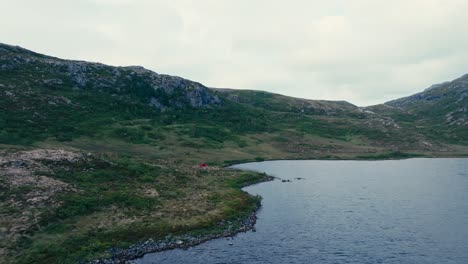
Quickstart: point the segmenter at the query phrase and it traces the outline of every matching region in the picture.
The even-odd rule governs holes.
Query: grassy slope
[[[265,175],[226,170],[220,167],[237,162],[270,159],[337,158],[391,158],[408,157],[404,152],[429,153],[438,149],[425,149],[418,142],[428,140],[426,134],[413,131],[410,120],[400,129],[385,124],[386,120],[364,113],[352,105],[340,102],[311,101],[254,91],[214,91],[223,101],[222,106],[205,108],[177,107],[158,111],[148,105],[144,85],[136,78],[126,85],[134,90],[120,93],[92,88],[76,89],[67,75],[48,68],[46,64],[39,63],[0,72],[1,93],[0,100],[0,148],[5,150],[42,148],[63,149],[80,152],[91,152],[94,158],[84,163],[52,164],[52,172],[35,172],[73,185],[79,192],[65,192],[54,197],[62,204],[57,208],[45,208],[37,225],[22,233],[16,242],[3,240],[5,261],[17,263],[68,263],[103,255],[104,250],[113,246],[122,246],[151,237],[157,239],[173,233],[214,231],[219,227],[215,224],[224,219],[234,219],[252,210],[255,199],[240,191],[239,187],[246,183],[264,180]],[[32,190],[25,188],[7,191],[3,199],[28,195]],[[49,79],[60,78],[65,80],[59,85],[44,84],[44,74]],[[106,68],[100,72],[94,72],[97,80],[112,73],[112,68]],[[209,162],[212,170],[199,170],[195,165],[201,162]],[[13,214],[9,208],[1,208],[0,214]],[[147,196],[148,191],[156,190],[158,195]],[[467,150],[462,146],[452,151],[462,152]],[[445,142],[431,141],[433,145],[444,145]],[[171,101],[169,94],[160,101]]]
[[[466,75],[455,80],[434,86],[414,95],[407,97],[391,101],[381,105],[374,106],[368,108],[382,115],[389,116],[400,121],[401,124],[408,128],[413,129],[419,133],[425,134],[431,141],[442,141],[454,144],[464,145],[468,145],[468,129],[465,128],[468,124],[467,108],[468,102],[468,76]]]

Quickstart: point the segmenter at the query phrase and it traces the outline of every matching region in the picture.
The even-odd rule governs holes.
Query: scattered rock
[[[148,197],[159,197],[159,193],[156,189],[152,188],[147,188],[143,190],[143,194]]]

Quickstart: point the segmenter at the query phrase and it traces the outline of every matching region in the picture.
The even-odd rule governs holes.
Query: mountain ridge
[[[73,89],[83,89],[91,85],[87,82],[95,82],[93,85],[98,89],[106,89],[110,92],[118,93],[123,87],[131,85],[132,77],[137,79],[135,85],[141,90],[145,89],[148,97],[148,103],[158,108],[162,108],[167,107],[156,98],[157,92],[161,91],[169,97],[181,90],[189,95],[184,98],[180,96],[177,98],[171,98],[173,105],[182,106],[188,102],[191,106],[200,107],[219,104],[221,100],[210,93],[208,88],[199,83],[195,82],[176,76],[160,74],[140,66],[126,66],[116,67],[107,65],[100,63],[61,59],[33,52],[23,48],[4,44],[0,44],[0,63],[3,63],[0,67],[3,71],[8,70],[13,71],[17,66],[27,67],[31,67],[31,64],[40,64],[33,67],[44,67],[49,66],[51,70],[55,70],[54,74],[59,77],[45,81],[45,84],[54,85],[63,85],[67,80]],[[100,71],[100,75],[92,75],[92,71]]]
[[[363,129],[370,131],[375,131],[382,135],[381,139],[394,137],[402,128],[401,119],[425,120],[427,109],[418,112],[418,107],[428,103],[439,102],[440,97],[444,99],[443,106],[447,111],[432,116],[424,124],[441,124],[442,115],[450,125],[466,126],[468,122],[466,118],[466,108],[446,108],[450,105],[463,104],[467,94],[466,75],[451,82],[435,85],[431,88],[413,95],[370,107],[358,107],[346,101],[317,100],[298,98],[262,91],[219,88],[210,88],[196,82],[175,76],[160,74],[140,66],[111,66],[100,63],[61,59],[41,54],[16,46],[0,44],[0,81],[9,82],[8,87],[22,87],[17,93],[24,93],[25,89],[35,89],[39,97],[46,97],[55,92],[58,97],[63,97],[63,92],[81,96],[87,93],[95,93],[107,100],[111,97],[118,100],[117,104],[122,103],[129,105],[140,104],[146,105],[158,111],[187,111],[198,108],[213,108],[236,112],[240,109],[247,111],[243,115],[253,124],[253,117],[259,114],[268,116],[290,114],[301,116],[313,116],[328,129],[333,129],[333,124],[356,127],[350,131]],[[448,96],[446,90],[459,91],[459,98],[454,102],[447,102],[453,98]],[[47,101],[52,104],[60,104],[63,100],[52,99]],[[456,132],[455,136],[467,140],[463,133]],[[5,91],[6,96],[11,97],[16,93],[12,91]],[[423,130],[413,137],[426,137]],[[359,132],[351,132],[356,137],[360,137]],[[397,107],[390,111],[385,106]],[[224,118],[219,116],[221,123]],[[419,106],[413,109],[412,105]],[[409,130],[409,134],[415,134]],[[0,83],[3,88],[5,84]],[[18,81],[22,78],[23,82]]]
[[[82,60],[76,60],[64,59],[35,52],[20,46],[0,43],[0,49],[6,50],[21,54],[22,53],[26,53],[35,56],[47,59],[56,60],[72,64],[79,64],[98,65],[103,67],[128,69],[140,74],[149,73],[170,78],[179,79],[194,83],[209,89],[212,89],[216,91],[220,91],[227,90],[225,91],[239,90],[255,92],[262,92],[280,95],[293,98],[309,101],[336,102],[345,102],[357,107],[357,106],[350,102],[343,100],[322,100],[306,98],[294,97],[260,90],[250,89],[221,88],[217,87],[208,87],[198,82],[192,81],[179,76],[164,74],[160,74],[154,71],[138,65],[118,66],[114,66],[98,62],[90,62]],[[458,81],[468,79],[468,73],[462,76],[453,80],[431,85],[431,86],[415,94],[404,97],[391,100],[377,105],[385,104],[392,106],[401,106],[403,102],[417,97],[429,92],[434,89],[437,89]],[[367,108],[373,106],[365,106],[361,108]]]
[[[35,52],[19,46],[12,45],[0,43],[0,49],[12,51],[19,54],[24,53],[31,55],[40,57],[46,59],[55,60],[60,61],[66,63],[82,65],[82,64],[95,65],[99,67],[110,67],[118,69],[128,69],[132,70],[137,73],[141,74],[146,73],[150,73],[162,76],[166,76],[170,78],[180,79],[195,83],[206,88],[212,89],[216,91],[231,90],[231,88],[227,88],[207,87],[200,83],[190,80],[184,78],[179,76],[164,74],[160,74],[154,71],[138,65],[122,66],[114,66],[98,62],[90,62],[82,60],[76,60],[64,59]],[[322,100],[299,98],[283,95],[284,96],[304,100],[311,101],[334,102],[345,102],[349,104],[353,104],[343,100]],[[255,90],[245,89],[247,91],[264,92],[260,90]]]

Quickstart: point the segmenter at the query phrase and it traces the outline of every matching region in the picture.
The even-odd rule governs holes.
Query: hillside
[[[248,90],[224,89],[215,89],[221,94],[226,96],[229,100],[271,111],[276,111],[297,113],[309,115],[323,115],[330,116],[349,115],[354,116],[359,115],[360,112],[358,107],[345,101],[334,101],[312,100],[290,97],[262,91]]]
[[[368,109],[385,116],[400,120],[400,123],[409,128],[413,128],[426,135],[432,140],[449,142],[457,144],[466,144],[468,141],[468,74],[452,81],[434,85],[419,93],[403,98],[387,102],[381,105],[370,107]]]
[[[15,46],[0,44],[0,256],[7,263],[75,263],[82,260],[111,257],[113,247],[127,248],[131,244],[149,239],[158,240],[180,234],[217,234],[238,228],[242,219],[258,206],[259,198],[250,196],[240,190],[243,185],[269,179],[266,175],[228,170],[224,166],[238,162],[271,159],[363,159],[466,155],[467,151],[466,107],[467,87],[464,78],[440,86],[416,96],[366,108],[359,108],[347,102],[308,100],[260,91],[209,88],[199,83],[178,77],[155,73],[141,67],[115,67],[97,63],[65,60],[40,54]],[[198,167],[199,163],[207,163],[209,167]]]

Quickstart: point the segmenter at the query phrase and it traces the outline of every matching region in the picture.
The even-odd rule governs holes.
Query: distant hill
[[[419,149],[418,143],[412,141],[404,142],[397,136],[400,132],[397,122],[388,117],[371,114],[345,101],[320,101],[295,98],[259,91],[219,89],[210,89],[199,83],[173,76],[158,74],[138,66],[122,67],[113,67],[98,63],[65,60],[43,55],[18,47],[0,44],[0,85],[3,95],[0,100],[1,113],[0,143],[27,145],[40,141],[54,139],[65,143],[81,137],[96,138],[103,137],[114,138],[142,144],[163,144],[163,140],[138,126],[122,125],[130,120],[152,120],[149,125],[160,130],[165,127],[177,124],[180,129],[184,126],[188,137],[197,136],[196,141],[206,142],[202,146],[218,145],[230,139],[261,133],[294,133],[332,139],[347,142],[359,140],[364,145],[409,148]],[[422,136],[406,133],[408,138]],[[198,135],[206,133],[211,135]]]
[[[368,109],[385,116],[398,119],[409,127],[413,127],[423,133],[430,136],[434,140],[439,140],[465,144],[468,140],[468,74],[452,81],[434,85],[417,94],[387,102],[382,105],[373,106]]]
[[[359,108],[351,103],[344,101],[309,100],[309,99],[296,98],[263,91],[231,89],[216,89],[221,94],[225,95],[229,100],[272,111],[294,112],[296,113],[316,115],[326,115],[330,116],[344,114],[355,113],[359,112]]]

